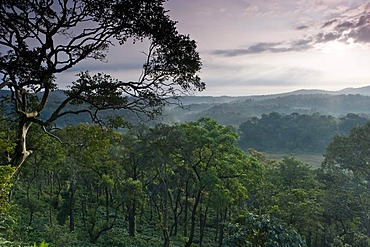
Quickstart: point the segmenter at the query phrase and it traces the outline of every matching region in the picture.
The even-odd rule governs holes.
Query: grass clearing
[[[315,169],[320,167],[322,162],[323,162],[324,158],[323,154],[310,154],[298,153],[294,154],[294,153],[289,154],[275,153],[266,153],[266,154],[268,158],[280,161],[281,160],[285,157],[290,156],[294,157],[298,160],[309,165],[313,168],[315,168]]]

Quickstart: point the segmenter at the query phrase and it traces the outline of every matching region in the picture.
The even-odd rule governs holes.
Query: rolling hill
[[[370,116],[370,86],[359,88],[347,88],[337,91],[311,90],[300,90],[286,93],[269,95],[232,97],[226,96],[215,97],[209,96],[185,96],[181,98],[181,106],[175,105],[170,105],[164,109],[163,115],[152,121],[146,120],[151,124],[160,122],[169,123],[189,121],[193,121],[205,116],[213,118],[222,124],[237,126],[241,123],[251,118],[272,112],[277,112],[281,114],[289,114],[293,113],[308,114],[319,113],[323,115],[331,115],[337,117],[352,113],[361,114]],[[42,116],[46,118],[59,103],[63,100],[65,96],[63,90],[55,90],[49,99],[49,103]],[[87,115],[75,116],[76,115],[58,120],[57,125],[63,126],[80,122],[90,122]],[[107,114],[115,114],[124,115],[132,122],[142,121],[131,113],[123,110],[107,112]],[[2,90],[0,93],[0,97],[8,96],[10,91]]]

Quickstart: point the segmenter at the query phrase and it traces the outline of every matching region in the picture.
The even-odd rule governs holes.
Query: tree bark
[[[74,214],[75,208],[75,192],[76,190],[75,185],[73,181],[71,181],[70,187],[71,185],[70,192],[69,209],[69,229],[70,231],[74,231],[75,227],[75,212]]]
[[[188,234],[188,210],[189,198],[188,183],[190,182],[186,181],[185,192],[185,200],[184,217],[184,236],[187,236]]]
[[[129,225],[128,223],[129,229],[129,236],[134,237],[135,237],[136,233],[136,206],[134,202],[132,205],[128,206],[128,217]]]
[[[190,233],[189,238],[185,245],[185,247],[191,247],[192,244],[194,240],[195,227],[196,223],[196,215],[198,207],[199,204],[201,199],[201,195],[202,191],[200,190],[199,189],[196,196],[194,205],[192,209],[191,220]]]
[[[218,224],[218,228],[219,234],[218,232],[219,237],[218,242],[218,246],[223,246],[224,232],[224,231],[226,220],[228,210],[227,206],[224,211],[225,212],[220,212],[220,219]]]
[[[204,213],[200,210],[200,214],[201,213],[199,218],[200,222],[200,232],[199,239],[200,237],[199,242],[199,247],[202,247],[202,245],[205,233],[205,229],[207,220],[208,208],[208,206],[206,206],[206,210],[205,208]]]
[[[14,157],[11,161],[11,165],[16,168],[13,174],[13,175],[19,170],[22,165],[32,152],[31,150],[27,150],[26,139],[28,132],[28,131],[32,124],[32,122],[27,122],[25,119],[20,125],[19,129],[18,130],[18,137],[17,144]]]

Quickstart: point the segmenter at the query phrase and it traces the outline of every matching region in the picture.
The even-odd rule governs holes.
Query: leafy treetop
[[[52,123],[61,116],[86,112],[97,122],[99,111],[109,109],[126,109],[143,112],[150,115],[159,113],[167,97],[174,96],[194,90],[202,90],[206,87],[197,74],[201,67],[200,57],[196,50],[196,42],[187,35],[179,34],[176,28],[176,22],[171,20],[163,6],[164,0],[114,0],[110,1],[100,0],[2,0],[0,4],[0,89],[8,88],[11,92],[11,104],[17,114],[19,126],[16,151],[11,163],[15,166],[20,166],[31,152],[26,147],[27,131],[33,122],[45,127]],[[142,73],[137,81],[124,81],[113,78],[109,75],[102,73],[91,75],[87,72],[81,72],[78,79],[70,85],[66,98],[50,115],[47,119],[41,119],[40,114],[46,105],[51,91],[57,89],[56,75],[69,70],[85,59],[105,60],[109,46],[113,45],[114,39],[122,46],[130,40],[138,41],[149,40],[150,44],[146,62],[143,64]],[[77,111],[65,110],[68,104],[82,104],[85,108]]]

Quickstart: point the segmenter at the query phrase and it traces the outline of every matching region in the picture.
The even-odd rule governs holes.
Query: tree
[[[208,232],[205,227],[212,224],[216,226],[216,238],[222,243],[224,225],[234,212],[234,208],[247,197],[246,185],[251,174],[250,161],[246,155],[235,145],[238,137],[232,128],[220,125],[212,119],[202,118],[195,122],[177,124],[172,126],[160,125],[153,129],[148,134],[144,141],[146,145],[146,161],[153,170],[153,178],[148,186],[148,196],[153,206],[156,210],[162,231],[164,241],[163,246],[169,246],[172,237],[178,234],[178,229],[182,229],[187,240],[184,246],[191,246],[196,240],[201,247]],[[200,234],[197,236],[198,228]]]
[[[66,170],[69,169],[69,186],[66,199],[69,219],[69,227],[72,232],[75,228],[75,217],[77,201],[81,200],[83,218],[82,221],[89,235],[90,243],[96,243],[100,236],[113,228],[118,218],[117,213],[122,204],[122,199],[114,195],[123,188],[117,188],[121,181],[118,164],[111,152],[113,146],[117,145],[121,137],[119,134],[109,129],[103,129],[97,126],[82,125],[66,127],[58,133],[62,139],[70,144],[67,149],[67,159]],[[79,190],[84,196],[78,195]]]
[[[282,161],[278,163],[277,167],[271,170],[268,178],[275,188],[272,194],[275,199],[275,202],[271,202],[269,213],[273,216],[282,220],[290,226],[295,228],[301,235],[306,237],[308,247],[309,246],[316,246],[311,244],[312,235],[316,234],[321,227],[320,224],[320,218],[322,213],[322,209],[318,199],[322,196],[320,185],[316,179],[314,173],[307,164],[305,164],[291,157],[285,157]]]
[[[337,229],[335,233],[342,238],[343,242],[352,243],[358,241],[358,236],[366,240],[367,245],[356,245],[359,246],[369,246],[370,238],[370,222],[369,215],[370,211],[369,192],[370,186],[369,182],[370,178],[370,146],[369,142],[370,134],[370,125],[369,123],[364,126],[353,128],[348,135],[340,136],[336,136],[327,148],[324,161],[321,168],[321,178],[327,189],[327,193],[324,198],[325,214],[329,226],[332,225]]]
[[[294,230],[290,229],[286,226],[282,224],[277,220],[268,216],[251,214],[245,217],[241,217],[236,224],[230,225],[228,229],[228,236],[225,241],[224,246],[236,246],[240,247],[245,246],[265,246],[269,247],[276,246],[282,246],[291,247],[295,246],[299,247],[303,247],[307,246],[303,238]]]
[[[103,110],[124,108],[129,110],[143,112],[149,115],[159,113],[168,96],[174,96],[193,90],[203,90],[205,86],[197,75],[201,65],[200,59],[196,49],[196,43],[187,36],[178,33],[174,21],[170,20],[163,6],[164,0],[115,0],[111,1],[99,0],[27,0],[21,1],[5,0],[0,3],[0,72],[1,78],[0,89],[7,88],[11,91],[11,105],[18,116],[17,145],[11,163],[13,167],[19,168],[33,151],[27,149],[26,140],[29,129],[32,124],[38,124],[45,128],[62,116],[84,112],[89,113],[95,122],[99,122],[98,113]],[[129,40],[140,41],[148,39],[150,43],[147,59],[143,66],[143,71],[138,81],[122,81],[103,73],[92,75],[87,72],[81,72],[78,79],[71,84],[64,100],[49,116],[40,117],[46,105],[51,92],[57,88],[56,76],[72,68],[85,59],[104,60],[109,47],[113,45],[115,40],[121,45],[126,44]],[[75,111],[64,109],[69,104],[82,104],[83,108]]]

